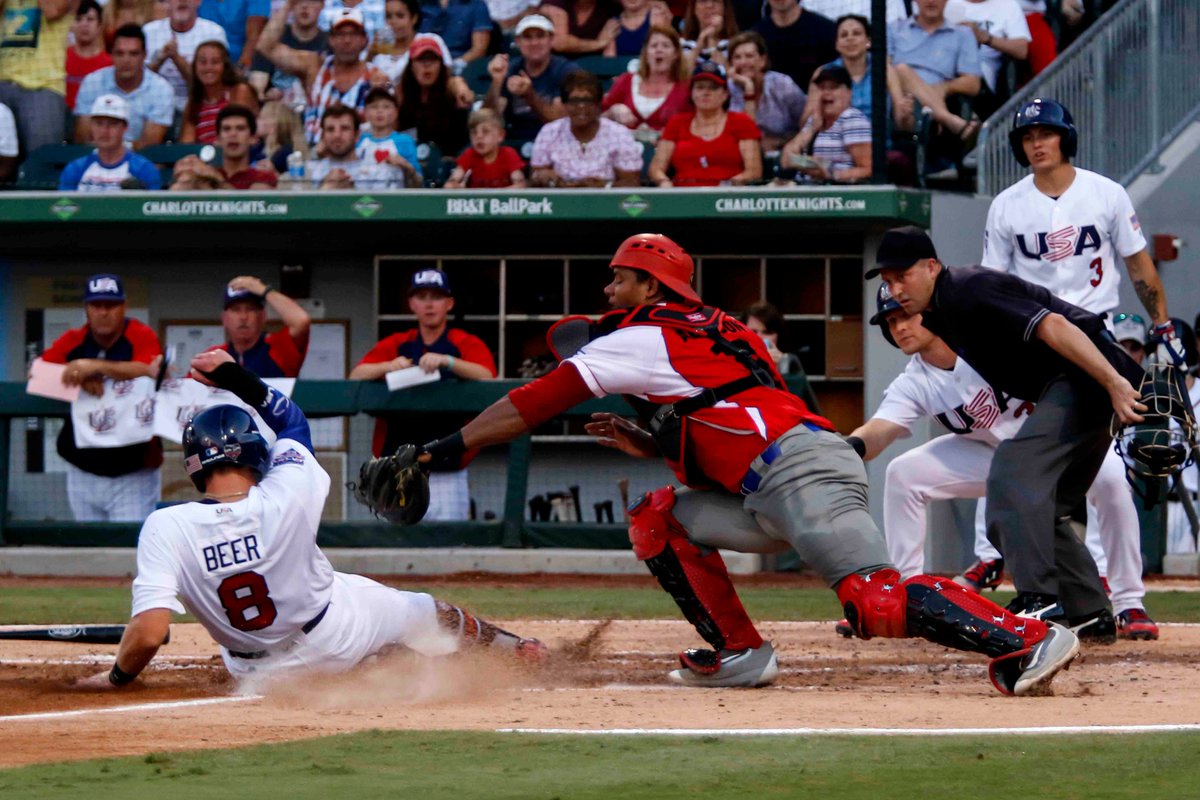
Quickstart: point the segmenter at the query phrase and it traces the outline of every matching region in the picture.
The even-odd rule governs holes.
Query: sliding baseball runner
[[[237,406],[221,405],[204,410],[191,421],[184,434],[184,468],[204,496],[202,500],[157,510],[146,519],[139,537],[132,614],[112,669],[81,681],[88,688],[109,689],[131,683],[151,661],[165,637],[172,612],[192,612],[220,646],[225,665],[233,676],[251,687],[280,672],[303,668],[326,672],[343,672],[386,647],[400,645],[425,655],[444,655],[471,644],[490,645],[537,661],[545,652],[540,642],[516,636],[428,594],[399,591],[359,576],[335,572],[316,544],[317,528],[331,481],[313,455],[308,422],[297,407],[240,366],[225,351],[209,351],[192,360],[192,378],[231,391],[257,411],[278,437],[269,450],[251,415]],[[426,509],[429,494],[409,493]]]

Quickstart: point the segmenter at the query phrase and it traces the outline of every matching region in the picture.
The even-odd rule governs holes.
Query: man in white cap
[[[68,164],[60,177],[59,189],[92,192],[111,192],[127,188],[157,190],[161,188],[161,180],[156,167],[146,158],[129,150],[124,143],[125,133],[128,126],[129,110],[127,101],[117,95],[105,94],[97,98],[90,110],[91,139],[97,147],[93,152]]]
[[[580,68],[572,62],[551,52],[554,26],[550,19],[540,14],[533,14],[523,18],[515,27],[515,37],[521,56],[512,60],[505,54],[495,55],[487,67],[492,80],[484,104],[504,116],[510,140],[533,140],[543,124],[565,116],[566,110],[560,96],[563,78]]]
[[[369,41],[362,11],[358,8],[340,8],[332,21],[329,35],[330,55],[289,47],[281,41],[289,14],[300,0],[288,0],[275,10],[259,38],[258,51],[280,69],[301,79],[307,98],[304,115],[306,134],[310,145],[316,145],[321,135],[321,121],[325,111],[336,106],[345,106],[362,115],[366,96],[373,86],[386,84],[388,80],[386,73],[361,58]]]
[[[1116,339],[1132,358],[1140,364],[1144,361],[1146,354],[1147,324],[1141,315],[1122,312],[1113,317],[1113,332]]]

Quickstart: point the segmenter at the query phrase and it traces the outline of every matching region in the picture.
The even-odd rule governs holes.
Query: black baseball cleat
[[[835,624],[835,632],[840,636],[847,638],[852,638],[857,635],[847,619],[843,619]]]
[[[961,574],[952,578],[955,582],[974,592],[979,593],[986,589],[995,590],[1003,580],[1004,574],[1004,562],[1002,558],[990,560],[979,560]]]
[[[1021,592],[1005,608],[1010,612],[1020,616],[1051,622],[1071,629],[1084,644],[1113,644],[1117,637],[1116,622],[1110,610],[1105,608],[1096,612],[1069,619],[1055,596],[1028,592]]]

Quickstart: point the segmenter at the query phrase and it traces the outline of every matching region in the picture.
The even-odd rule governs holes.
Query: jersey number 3
[[[1097,287],[1101,283],[1103,276],[1103,263],[1101,258],[1098,257],[1093,259],[1088,268],[1096,274],[1089,280],[1091,287]]]
[[[263,576],[253,571],[247,571],[226,577],[217,588],[217,594],[233,628],[242,631],[258,631],[271,625],[277,617],[277,610],[269,595],[269,589]],[[247,612],[253,609],[257,612],[251,617],[247,618]]]

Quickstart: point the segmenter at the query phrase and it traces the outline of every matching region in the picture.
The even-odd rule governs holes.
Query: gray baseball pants
[[[834,433],[797,426],[776,440],[781,454],[768,466],[760,455],[750,466],[761,478],[758,490],[744,497],[685,489],[678,492],[673,515],[688,531],[690,541],[705,546],[749,553],[777,553],[792,547],[806,564],[820,574],[831,587],[851,573],[867,574],[891,566],[884,539],[868,512],[867,480],[863,462],[852,448]]]
[[[1089,378],[1061,376],[1048,384],[1035,410],[1013,438],[998,445],[987,482],[986,526],[988,539],[1001,551],[1017,591],[1056,595],[1069,618],[1090,616],[1109,606],[1095,563],[1083,542],[1073,532],[1069,515],[1081,503],[1100,468],[1111,442],[1109,431],[1112,409],[1107,394]]]

